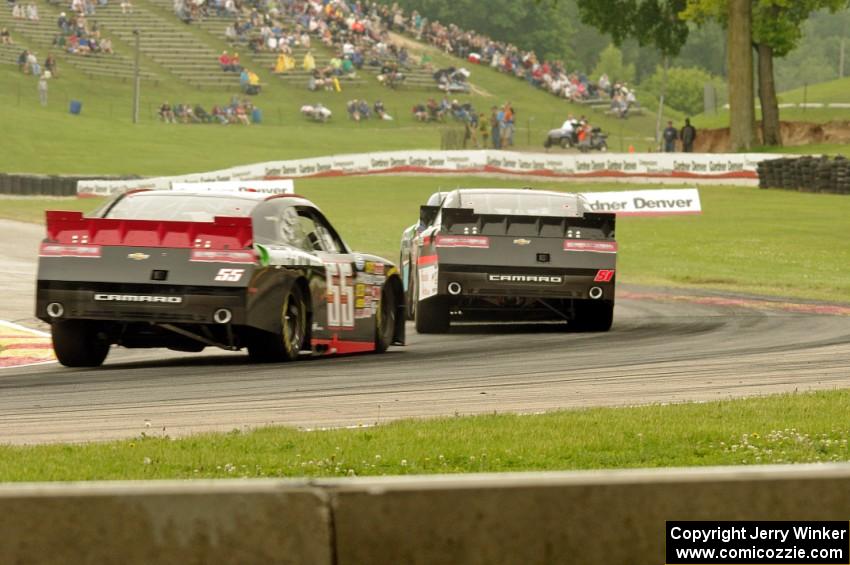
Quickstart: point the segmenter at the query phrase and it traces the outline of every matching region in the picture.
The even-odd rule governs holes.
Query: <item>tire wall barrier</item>
[[[842,194],[850,194],[850,160],[842,156],[831,159],[825,156],[818,157],[812,156],[773,159],[760,162],[757,167],[759,179],[759,187],[763,189],[779,189],[794,190],[802,192],[812,192]]]
[[[89,176],[82,177],[78,176],[56,176],[0,173],[0,195],[69,197],[77,195],[77,182],[95,179],[105,179],[101,176],[97,177]],[[122,177],[123,180],[131,177]]]
[[[310,481],[248,480],[2,485],[0,491],[0,563],[159,563],[305,563],[322,565],[475,564],[558,564],[665,563],[665,521],[670,520],[846,520],[850,501],[850,464],[768,466],[557,473],[532,473],[348,479]]]

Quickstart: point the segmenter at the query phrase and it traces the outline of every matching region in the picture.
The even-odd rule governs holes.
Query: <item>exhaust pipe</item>
[[[46,308],[47,315],[53,318],[57,318],[61,317],[64,313],[64,308],[61,303],[54,302],[48,304]]]
[[[457,282],[450,282],[447,286],[448,293],[454,296],[461,294],[462,290],[462,286]]]
[[[215,311],[213,315],[213,319],[215,323],[221,324],[225,324],[229,323],[232,319],[232,313],[229,309],[221,308]]]
[[[589,297],[592,299],[596,300],[600,299],[603,295],[603,291],[601,287],[595,286],[590,289],[589,293]]]

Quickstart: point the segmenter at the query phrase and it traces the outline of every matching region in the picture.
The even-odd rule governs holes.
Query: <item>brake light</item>
[[[42,243],[40,247],[39,257],[65,257],[88,258],[101,258],[101,246],[97,245],[71,245],[47,243]]]
[[[435,242],[436,247],[455,247],[478,248],[489,248],[489,237],[483,236],[444,236],[440,235],[436,237]]]
[[[611,282],[615,274],[615,270],[598,270],[593,282]]]
[[[579,240],[565,240],[563,248],[566,251],[592,252],[603,253],[616,253],[618,249],[617,242],[601,241]]]
[[[201,262],[230,263],[235,263],[244,264],[257,262],[257,256],[253,250],[238,250],[234,251],[222,250],[205,250],[193,249],[191,252],[190,261]]]

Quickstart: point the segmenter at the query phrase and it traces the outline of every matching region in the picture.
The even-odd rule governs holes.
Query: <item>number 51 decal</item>
[[[327,324],[329,328],[354,328],[354,289],[352,264],[346,263],[327,262],[326,266],[327,288]]]

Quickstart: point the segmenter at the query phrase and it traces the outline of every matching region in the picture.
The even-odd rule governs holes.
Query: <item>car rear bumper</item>
[[[472,270],[468,267],[454,268],[450,266],[440,265],[437,286],[437,294],[447,296],[457,300],[481,298],[498,298],[581,299],[614,300],[615,286],[613,277],[607,282],[595,280],[599,270],[577,269],[570,270],[536,269],[517,269],[507,270],[503,268]]]
[[[185,324],[208,324],[223,323],[214,318],[217,311],[224,309],[230,313],[226,318],[220,313],[219,320],[227,319],[227,323],[239,325],[246,323],[246,290],[241,288],[200,287],[194,286],[166,286],[77,283],[71,284],[52,281],[38,281],[35,316],[47,323],[59,319],[86,319],[121,322],[139,322]],[[59,304],[61,308],[51,307],[53,315],[47,310],[50,304]],[[61,315],[55,315],[61,309]]]

